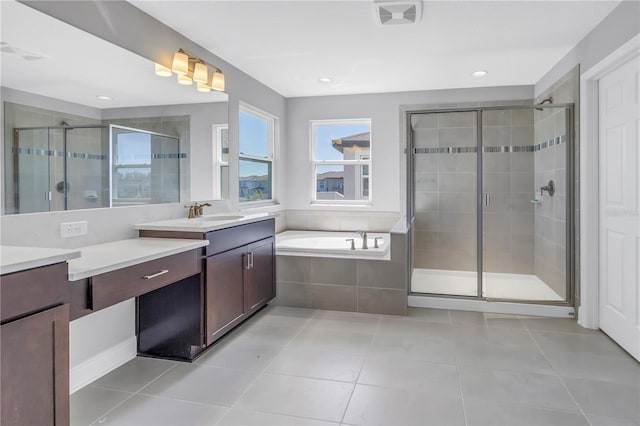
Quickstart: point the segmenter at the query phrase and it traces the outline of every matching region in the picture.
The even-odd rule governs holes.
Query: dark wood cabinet
[[[204,287],[202,305],[205,333],[203,345],[208,346],[267,304],[275,295],[275,219],[267,219],[251,223],[244,224],[204,233],[140,230],[140,237],[184,238],[207,239],[210,244],[204,248]]]
[[[244,304],[243,271],[246,258],[245,247],[241,247],[206,258],[206,326],[207,332],[206,343],[208,346],[240,322],[245,313]]]
[[[66,292],[67,264],[63,263],[28,270],[2,276],[0,287],[3,308],[7,306],[12,308],[3,311],[0,332],[0,372],[1,378],[0,425],[69,425],[69,306]]]
[[[275,290],[274,267],[274,261],[275,239],[272,237],[250,244],[247,249],[247,252],[250,257],[250,268],[245,270],[244,284],[245,294],[245,313],[251,314],[263,306],[274,297]]]

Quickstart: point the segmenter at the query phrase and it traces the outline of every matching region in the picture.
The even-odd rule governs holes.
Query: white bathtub
[[[390,233],[368,233],[368,249],[362,249],[362,239],[356,232],[296,231],[286,231],[276,235],[276,255],[285,255],[319,257],[350,258],[390,260]],[[346,240],[354,238],[355,250],[351,250],[351,242]],[[378,248],[374,248],[374,239],[378,238]]]

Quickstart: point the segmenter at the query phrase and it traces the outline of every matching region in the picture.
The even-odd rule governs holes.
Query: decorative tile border
[[[62,151],[28,148],[13,148],[13,153],[16,153],[20,155],[28,155],[50,157],[64,157],[65,153]],[[108,155],[76,152],[68,152],[66,154],[67,158],[74,159],[104,160],[108,158]],[[153,154],[152,159],[187,159],[187,153],[177,153],[175,154]]]
[[[536,145],[514,146],[484,146],[482,150],[484,153],[535,152],[558,145],[566,143],[566,135],[562,135],[548,140]],[[435,147],[433,148],[414,148],[414,154],[445,154],[468,153],[477,153],[477,147]]]

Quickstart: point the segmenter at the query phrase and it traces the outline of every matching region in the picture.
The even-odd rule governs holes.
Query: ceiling
[[[137,106],[183,104],[227,101],[227,94],[218,92],[200,93],[193,87],[178,86],[174,78],[162,78],[155,75],[153,62],[15,1],[1,0],[0,32],[2,45],[1,64],[1,80],[2,86],[102,109]],[[99,95],[109,96],[113,99],[109,101],[97,99]],[[17,53],[7,53],[3,50],[13,50]]]
[[[423,1],[422,21],[409,25],[381,26],[375,23],[371,0],[349,1],[324,0],[252,1],[162,1],[132,0],[132,4],[181,33],[286,97],[406,91],[454,88],[534,84],[610,12],[618,5],[618,1]],[[481,79],[470,76],[475,70],[487,70],[489,74]],[[331,77],[332,83],[321,83],[319,77]]]

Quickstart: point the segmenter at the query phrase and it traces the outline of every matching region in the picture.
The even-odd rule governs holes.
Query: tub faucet
[[[368,249],[367,232],[365,231],[358,230],[357,232],[360,236],[362,239],[362,249]]]

